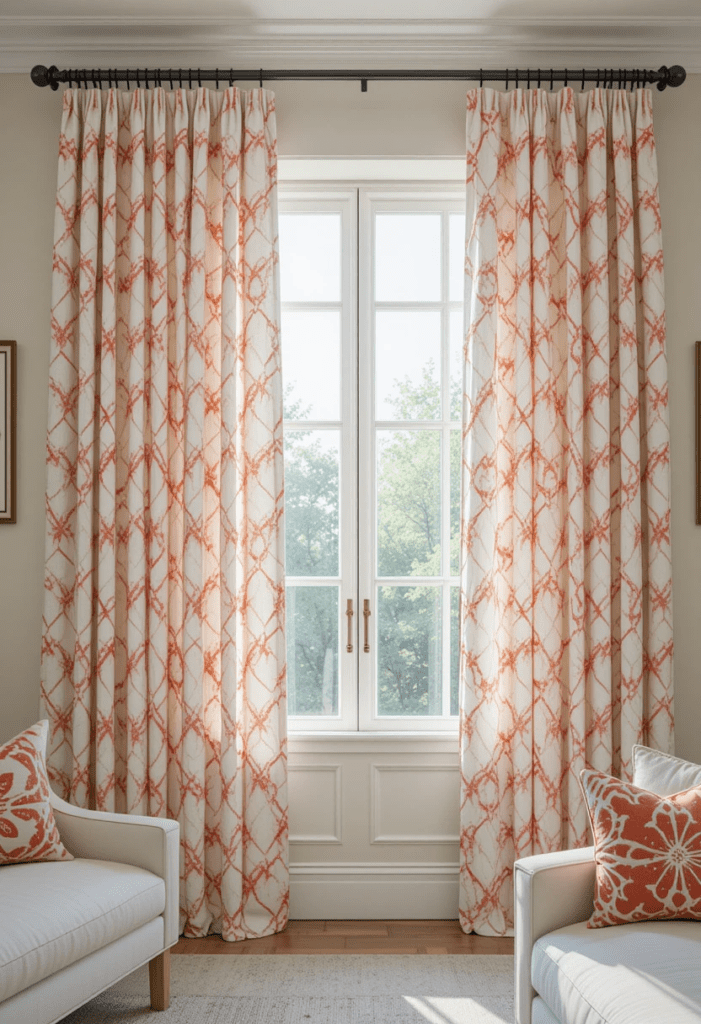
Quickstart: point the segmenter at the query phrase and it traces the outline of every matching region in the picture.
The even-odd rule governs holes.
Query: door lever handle
[[[366,598],[363,603],[364,629],[364,652],[367,653],[370,651],[369,638],[369,623],[368,621],[371,614],[370,607],[370,601]]]

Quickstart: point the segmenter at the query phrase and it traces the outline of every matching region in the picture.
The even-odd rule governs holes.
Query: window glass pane
[[[293,420],[337,420],[340,416],[340,368],[341,322],[340,313],[335,311],[288,311],[282,312],[282,357],[284,388],[284,417]]]
[[[375,223],[375,301],[439,301],[441,296],[441,214],[411,213],[376,214]]]
[[[286,213],[279,216],[279,236],[281,295],[282,302],[321,301],[341,301],[341,216],[336,213]]]
[[[339,456],[340,434],[338,430],[304,430],[286,429],[284,438],[286,572],[287,576],[339,576]]]
[[[461,474],[462,458],[461,443],[462,437],[461,430],[451,430],[450,435],[450,574],[454,576],[459,573],[460,555],[461,491]]]
[[[464,293],[465,261],[465,214],[450,214],[449,219],[449,295],[450,301],[462,301]]]
[[[439,312],[419,311],[377,311],[376,318],[375,362],[376,416],[377,420],[395,420],[434,419],[440,416],[441,325]]]
[[[440,545],[440,431],[427,429],[407,431],[377,431],[377,528],[378,576],[435,576],[441,574]]]
[[[338,586],[311,587],[291,586],[286,588],[287,667],[288,709],[289,715],[338,715]]]
[[[385,586],[378,588],[377,623],[378,714],[397,716],[442,715],[441,637],[441,588],[428,586],[416,587]]]
[[[450,652],[450,714],[456,716],[459,712],[459,646],[460,642],[459,625],[459,601],[460,587],[451,587]]]
[[[452,420],[461,420],[462,414],[463,374],[463,343],[464,319],[462,311],[451,311],[449,318],[450,364],[450,415]]]

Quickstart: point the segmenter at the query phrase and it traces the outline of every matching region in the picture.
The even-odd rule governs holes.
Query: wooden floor
[[[291,921],[284,932],[265,938],[226,943],[217,934],[197,939],[181,938],[171,951],[175,954],[223,954],[238,955],[283,954],[336,954],[343,953],[368,954],[513,954],[513,938],[505,937],[494,938],[463,934],[457,921],[389,920],[385,921]]]

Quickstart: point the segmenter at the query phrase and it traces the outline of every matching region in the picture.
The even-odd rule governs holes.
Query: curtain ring
[[[229,88],[233,88],[234,85],[233,70],[231,67],[229,70]]]
[[[96,77],[96,69],[93,69],[91,73],[91,78],[94,90],[98,88]]]
[[[480,69],[479,83],[481,89],[483,86],[483,71],[484,70]]]
[[[188,73],[188,83],[190,89],[192,86],[192,69],[188,67],[187,75]]]
[[[508,90],[509,86],[509,71],[507,67],[505,77],[505,89]]]
[[[527,89],[530,90],[530,69],[527,69]]]
[[[537,70],[537,88],[540,89],[541,87],[541,70],[539,67]]]
[[[566,68],[565,67],[564,76],[564,87],[567,88],[568,84],[568,72]]]
[[[260,69],[259,76],[259,88],[263,90],[263,71],[264,70]]]
[[[130,72],[131,71],[127,70],[126,75],[126,80],[125,78],[127,89],[127,91],[130,92],[130,83],[131,81],[130,76]]]
[[[139,70],[140,69],[136,68],[135,72],[136,84],[138,90],[140,87],[140,77]]]
[[[515,88],[518,89],[519,85],[519,72],[518,68],[516,69],[515,70]]]
[[[169,80],[171,92],[173,89],[173,68],[169,69]]]
[[[219,87],[219,72],[217,67],[215,70],[215,78],[216,88],[218,91]]]
[[[202,87],[201,78],[201,69],[198,68],[197,76],[198,86],[200,88]]]
[[[585,69],[582,69],[581,89],[584,90],[585,82]]]

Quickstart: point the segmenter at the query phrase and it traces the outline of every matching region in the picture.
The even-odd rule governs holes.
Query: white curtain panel
[[[273,93],[262,90],[66,90],[60,139],[55,235],[49,413],[45,598],[41,705],[51,724],[49,761],[52,781],[62,796],[81,806],[177,818],[181,825],[182,926],[189,937],[220,931],[227,940],[254,937],[281,930],[287,922],[288,888],[282,430],[276,188],[276,125]]]
[[[669,752],[673,744],[669,444],[662,245],[651,93],[595,90],[579,94],[567,87],[558,92],[474,90],[467,98],[467,206],[465,391],[463,437],[461,628],[461,755],[462,773],[460,918],[464,930],[499,936],[513,929],[512,866],[517,857],[588,843],[588,816],[577,776],[585,766],[631,778],[633,744],[642,743]]]

